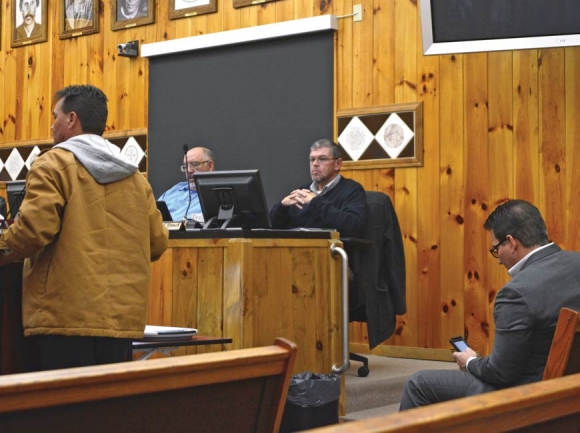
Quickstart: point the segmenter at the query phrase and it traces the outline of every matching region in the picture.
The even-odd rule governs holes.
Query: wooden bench
[[[280,425],[297,349],[295,343],[279,338],[273,346],[150,360],[146,362],[133,362],[12,375],[0,377],[0,431],[85,432],[165,432],[276,432]]]
[[[392,432],[403,433],[456,432],[460,433],[471,432],[537,432],[556,433],[578,432],[580,427],[580,374],[573,375],[460,399],[432,405],[384,416],[330,426],[310,431],[320,433],[326,432],[341,433],[383,433]]]
[[[562,308],[555,331],[543,377],[543,381],[471,397],[445,402],[390,415],[314,430],[318,432],[355,433],[420,432],[460,432],[471,431],[494,432],[542,432],[551,433],[580,432],[580,313],[567,308]]]

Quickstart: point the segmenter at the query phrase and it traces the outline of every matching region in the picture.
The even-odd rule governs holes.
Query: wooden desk
[[[251,348],[270,344],[277,337],[283,337],[295,342],[299,348],[294,369],[295,373],[309,370],[319,373],[330,373],[333,365],[341,362],[342,339],[341,312],[340,261],[332,258],[329,247],[334,243],[340,243],[335,233],[316,239],[299,232],[301,239],[236,237],[228,238],[170,239],[168,249],[158,262],[153,262],[148,324],[197,328],[200,334],[233,338],[232,349]],[[179,348],[178,354],[188,354],[219,350],[211,346]]]

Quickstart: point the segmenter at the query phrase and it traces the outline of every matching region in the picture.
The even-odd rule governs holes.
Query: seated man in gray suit
[[[406,409],[483,393],[499,389],[540,381],[545,367],[560,309],[564,307],[580,310],[580,253],[564,251],[549,241],[546,226],[537,208],[524,200],[510,200],[495,208],[483,226],[490,231],[491,254],[503,264],[512,278],[497,294],[494,306],[495,338],[492,352],[487,356],[479,356],[470,347],[464,352],[452,353],[461,371],[446,370],[422,371],[414,374],[405,385],[400,410]]]

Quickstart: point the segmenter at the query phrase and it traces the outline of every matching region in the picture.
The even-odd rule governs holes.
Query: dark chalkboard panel
[[[333,138],[333,72],[334,52],[333,31],[318,32],[208,49],[190,51],[150,58],[148,147],[149,159],[148,177],[156,196],[184,178],[179,168],[183,158],[183,145],[208,147],[216,153],[216,170],[260,169],[269,206],[299,185],[310,180],[308,158],[309,146],[319,138]]]

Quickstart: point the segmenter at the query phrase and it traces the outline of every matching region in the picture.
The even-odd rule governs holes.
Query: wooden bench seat
[[[297,349],[295,344],[285,339],[276,339],[275,345],[264,347],[125,363],[19,374],[0,377],[0,431],[5,432],[134,432],[276,432],[280,424]]]
[[[342,433],[386,433],[390,432],[407,433],[414,432],[418,433],[441,432],[449,433],[482,432],[488,433],[497,432],[530,432],[563,433],[580,431],[580,374],[573,375],[460,399],[409,410],[399,413],[310,430],[319,433],[327,432]]]

